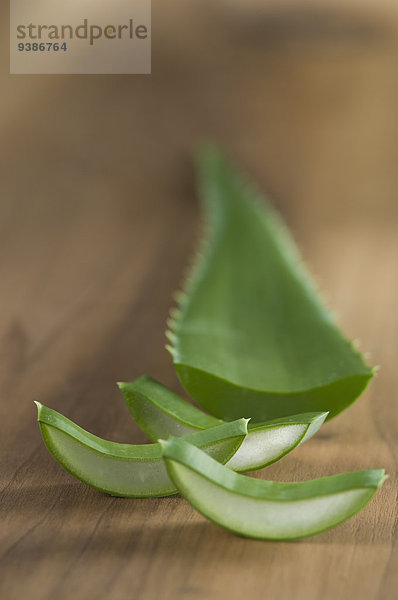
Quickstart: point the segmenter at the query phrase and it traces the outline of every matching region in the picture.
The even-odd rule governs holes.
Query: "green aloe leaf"
[[[59,413],[37,402],[38,420],[43,439],[49,451],[60,464],[70,473],[91,487],[115,496],[132,497],[141,497],[164,496],[176,493],[176,488],[168,476],[162,456],[160,443],[135,445],[118,443],[104,440],[86,431]],[[247,432],[247,419],[241,419],[186,436],[190,443],[201,447],[215,459],[221,462],[227,462],[239,448],[243,441]]]
[[[150,439],[155,440],[168,437],[169,435],[180,436],[214,427],[224,422],[210,415],[206,414],[183,399],[163,385],[150,377],[143,376],[132,382],[118,384],[123,394],[130,412],[137,423]],[[228,467],[240,472],[252,471],[266,466],[280,459],[299,445],[310,438],[317,432],[327,416],[325,411],[324,413],[306,413],[248,425],[248,434],[240,447],[227,463]]]
[[[370,500],[386,478],[382,469],[351,472],[303,482],[284,483],[260,480],[240,475],[221,465],[181,438],[172,438],[166,442],[161,442],[168,473],[181,494],[190,504],[202,514],[219,525],[240,535],[259,539],[286,540],[298,539],[316,534],[331,528],[352,516],[364,507]]]
[[[216,417],[231,420],[247,414],[255,422],[305,412],[329,412],[329,417],[335,416],[358,397],[372,377],[372,370],[353,346],[343,335],[319,296],[284,225],[268,204],[228,163],[216,149],[209,148],[201,153],[199,161],[200,190],[206,219],[206,230],[201,250],[169,324],[170,349],[178,376],[186,389],[199,404]]]

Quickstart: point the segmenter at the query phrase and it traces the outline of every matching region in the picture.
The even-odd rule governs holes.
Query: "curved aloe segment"
[[[298,446],[312,437],[319,429],[324,422],[328,413],[305,413],[268,421],[263,423],[254,423],[253,426],[248,425],[248,433],[239,449],[229,460],[226,464],[229,468],[239,472],[253,471],[269,465],[279,460]]]
[[[152,441],[171,435],[180,437],[198,431],[214,427],[225,422],[201,411],[156,380],[144,375],[131,382],[117,382],[129,410],[135,421]]]
[[[304,482],[284,483],[254,479],[234,472],[218,463],[190,444],[179,438],[172,438],[166,442],[161,442],[168,473],[181,494],[195,508],[206,517],[223,527],[243,536],[261,539],[282,540],[291,540],[314,535],[330,528],[344,521],[356,513],[367,504],[385,479],[384,470],[372,470],[351,472]]]
[[[160,443],[138,445],[122,444],[104,440],[86,431],[59,413],[36,402],[38,409],[38,420],[44,441],[49,451],[66,470],[79,479],[90,486],[112,495],[130,497],[164,496],[176,493],[176,489],[169,477],[162,459]],[[241,419],[215,428],[195,433],[187,437],[191,444],[200,446],[214,458],[222,462],[227,462],[240,446],[247,432],[247,419]]]
[[[183,399],[157,381],[146,376],[143,376],[132,382],[118,384],[123,394],[130,412],[137,423],[150,439],[155,440],[173,435],[177,437],[216,426],[223,422],[210,415],[206,414]],[[308,413],[277,419],[262,423],[248,424],[248,434],[240,447],[227,464],[232,469],[242,472],[256,470],[275,462],[316,433],[328,415],[324,413]]]
[[[173,435],[178,437],[217,426],[225,422],[201,411],[156,380],[144,375],[131,382],[118,382],[119,387],[125,399],[127,406],[135,421],[148,436],[153,441],[166,436]]]
[[[271,208],[243,178],[235,172],[217,150],[210,148],[201,153],[199,163],[200,189],[207,225],[201,251],[181,296],[179,309],[175,311],[169,323],[170,349],[179,378],[186,389],[197,402],[216,417],[230,420],[246,414],[255,422],[303,412],[329,411],[329,417],[334,416],[349,405],[363,390],[372,376],[372,370],[338,328],[331,314],[324,305],[303,265],[297,249],[283,224]]]

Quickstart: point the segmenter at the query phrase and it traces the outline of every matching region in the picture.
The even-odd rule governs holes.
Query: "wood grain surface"
[[[149,76],[8,76],[6,58],[7,12],[2,7],[2,93],[0,99],[0,158],[1,180],[0,221],[0,458],[1,462],[0,597],[6,599],[214,600],[247,598],[389,600],[398,598],[398,553],[396,521],[398,412],[397,407],[398,295],[398,74],[397,15],[387,1],[361,9],[300,7],[300,2],[278,11],[253,0],[243,9],[239,1],[164,3],[153,1],[153,73]],[[299,480],[356,469],[385,467],[391,476],[366,510],[330,532],[296,543],[255,542],[234,536],[202,518],[180,497],[134,500],[112,498],[88,488],[63,471],[45,449],[37,426],[34,399],[58,410],[92,432],[112,440],[139,443],[147,440],[130,418],[114,382],[147,373],[180,391],[165,345],[164,330],[168,310],[198,236],[199,220],[190,154],[202,138],[216,139],[272,197],[294,234],[311,269],[344,328],[382,369],[365,394],[348,410],[323,427],[314,439],[257,476],[281,480]]]

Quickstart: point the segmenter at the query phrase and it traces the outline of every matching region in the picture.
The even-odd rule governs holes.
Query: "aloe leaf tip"
[[[40,421],[40,416],[42,411],[44,407],[41,403],[35,400],[32,402],[34,402],[37,408],[37,420]]]

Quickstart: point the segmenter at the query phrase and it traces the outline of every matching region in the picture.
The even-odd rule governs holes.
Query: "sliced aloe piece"
[[[226,464],[229,468],[239,472],[253,471],[272,464],[312,437],[319,429],[324,422],[328,413],[305,413],[273,420],[248,426],[248,433],[239,449],[229,460]]]
[[[179,438],[172,438],[168,441],[161,443],[164,457],[169,475],[183,497],[202,514],[219,525],[245,537],[276,540],[290,540],[310,536],[331,528],[352,516],[367,504],[385,479],[384,469],[351,472],[304,482],[284,483],[254,479],[234,472],[226,467],[221,465],[187,442]]]
[[[104,440],[86,431],[59,413],[36,402],[38,409],[38,419],[43,439],[49,451],[66,470],[79,479],[90,486],[112,495],[130,497],[164,496],[176,493],[176,488],[169,478],[162,457],[160,444],[150,444],[134,445],[117,443]],[[187,436],[191,444],[200,446],[216,460],[227,462],[240,446],[247,432],[247,419],[240,419],[233,422],[223,424],[215,428],[201,431]]]
[[[203,412],[186,401],[157,381],[146,376],[143,376],[132,382],[118,384],[123,394],[130,412],[138,424],[151,440],[155,440],[173,435],[177,437],[216,426],[223,422]],[[227,464],[232,469],[242,472],[259,469],[278,460],[315,434],[326,418],[327,412],[322,413],[307,413],[248,425],[248,434],[240,447]]]
[[[178,376],[186,389],[197,402],[216,417],[230,420],[245,414],[256,422],[303,412],[329,411],[329,417],[334,416],[349,405],[363,390],[372,376],[372,370],[338,328],[331,314],[324,305],[302,262],[297,249],[280,219],[251,186],[233,170],[217,150],[211,148],[201,153],[199,164],[200,188],[207,224],[201,251],[181,296],[179,309],[175,311],[169,323],[170,349]]]
[[[205,413],[183,399],[161,383],[145,375],[131,382],[118,382],[119,387],[125,399],[127,406],[135,421],[151,440],[155,441],[159,439],[170,435],[181,436],[210,428],[225,422]]]

